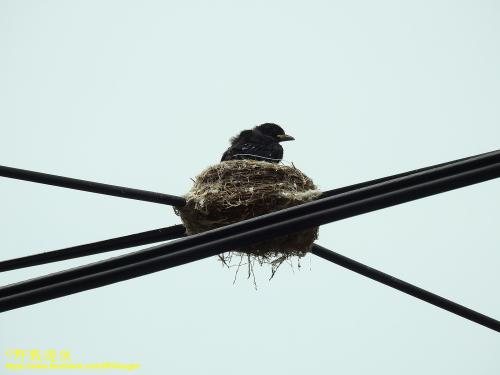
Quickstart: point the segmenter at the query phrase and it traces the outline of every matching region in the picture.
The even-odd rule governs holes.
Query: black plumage
[[[244,130],[238,135],[232,138],[230,147],[223,154],[221,161],[246,159],[264,161],[278,163],[283,159],[283,149],[279,142],[294,140],[294,138],[286,134],[282,128],[278,125],[273,123],[264,123],[250,130]]]

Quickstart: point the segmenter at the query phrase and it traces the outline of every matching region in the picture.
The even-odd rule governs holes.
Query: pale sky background
[[[12,1],[0,0],[0,164],[4,165],[180,195],[191,187],[191,178],[208,165],[218,161],[231,135],[262,122],[278,122],[297,140],[285,144],[285,157],[315,180],[321,189],[329,189],[500,148],[500,2],[492,1]],[[258,273],[258,291],[242,274],[233,286],[233,271],[222,268],[215,258],[1,314],[0,319],[1,374],[7,349],[71,350],[74,362],[138,362],[143,366],[136,374],[400,374],[500,374],[500,334],[312,256],[306,257],[300,272],[283,266],[270,283],[267,268]],[[324,226],[320,233],[320,244],[500,320],[500,200],[497,180]],[[1,260],[176,224],[178,219],[169,207],[0,178]],[[111,256],[103,255],[0,274],[1,285]]]

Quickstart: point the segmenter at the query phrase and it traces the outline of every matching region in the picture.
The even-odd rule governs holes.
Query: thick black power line
[[[2,261],[0,261],[0,272],[1,272],[65,260],[97,254],[110,251],[122,249],[164,241],[172,239],[176,239],[184,236],[186,230],[183,225],[174,225],[174,226],[162,228],[96,242],[31,255]]]
[[[184,198],[176,196],[161,193],[142,190],[89,181],[54,175],[38,172],[20,169],[4,166],[0,166],[0,176],[44,184],[72,189],[107,195],[168,205],[177,206],[184,206],[186,202]]]
[[[122,281],[212,256],[232,249],[236,249],[254,242],[320,225],[388,207],[500,177],[500,162],[485,167],[472,169],[468,171],[429,181],[416,185],[331,207],[325,205],[314,212],[293,217],[266,225],[267,221],[278,213],[272,213],[165,244],[146,250],[58,273],[20,283],[10,285],[0,289],[0,311],[5,311]],[[339,197],[324,198],[324,204]],[[297,210],[297,206],[283,211],[293,212]],[[249,222],[256,226],[252,229],[248,229]],[[92,268],[92,273],[86,272]],[[158,256],[152,257],[155,252]],[[69,274],[70,278],[64,278]]]
[[[472,321],[496,331],[500,333],[500,321],[485,315],[459,304],[397,278],[351,259],[347,257],[327,249],[315,243],[311,250],[312,253],[324,259],[355,272],[386,285],[422,300]]]

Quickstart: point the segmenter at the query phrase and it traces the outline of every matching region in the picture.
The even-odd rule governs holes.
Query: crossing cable
[[[41,253],[0,261],[0,272],[8,271],[33,266],[71,259],[122,249],[164,241],[184,237],[186,229],[183,225],[175,225],[169,227],[161,228],[105,240]]]
[[[454,171],[465,170],[464,167],[467,168],[471,166],[478,166],[485,165],[493,160],[499,160],[500,149],[490,152],[484,153],[450,161],[405,172],[367,181],[350,185],[343,187],[337,188],[322,192],[321,197],[328,197],[355,190],[396,179],[412,175],[416,175],[422,172],[428,171],[439,168],[442,171],[443,175]],[[449,168],[440,168],[442,167],[451,167]]]
[[[500,321],[466,307],[397,278],[344,256],[333,251],[327,249],[317,244],[313,244],[311,251],[314,254],[326,260],[386,285],[424,301],[491,329],[500,332]]]
[[[101,183],[49,174],[21,169],[4,166],[0,166],[0,176],[10,178],[33,182],[72,189],[107,195],[168,205],[177,206],[184,206],[186,202],[184,198],[172,195],[125,187]]]
[[[240,222],[141,251],[46,276],[7,286],[0,289],[0,312],[29,305],[126,280],[209,257],[227,251],[243,247],[255,242],[317,226],[400,204],[500,177],[500,162],[490,165],[443,177],[389,192],[380,193],[336,205],[331,202],[338,202],[340,198],[357,192],[345,193],[341,195],[322,199],[322,205],[312,212],[308,213],[301,212],[301,207],[314,205],[317,201]],[[272,221],[285,211],[290,215],[286,220]],[[500,327],[492,328],[500,331]]]

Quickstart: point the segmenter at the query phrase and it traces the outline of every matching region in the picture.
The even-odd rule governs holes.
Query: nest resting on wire
[[[320,195],[312,180],[295,167],[261,161],[245,160],[231,160],[209,167],[197,176],[193,187],[185,197],[187,204],[183,207],[175,209],[185,226],[189,235],[202,232],[314,200]],[[271,264],[273,268],[273,274],[282,262],[293,256],[303,257],[310,249],[318,234],[318,227],[309,229],[263,241],[234,250],[236,254],[248,257],[249,262],[257,260],[260,264],[267,263]],[[219,256],[224,263],[232,258],[233,252]]]

